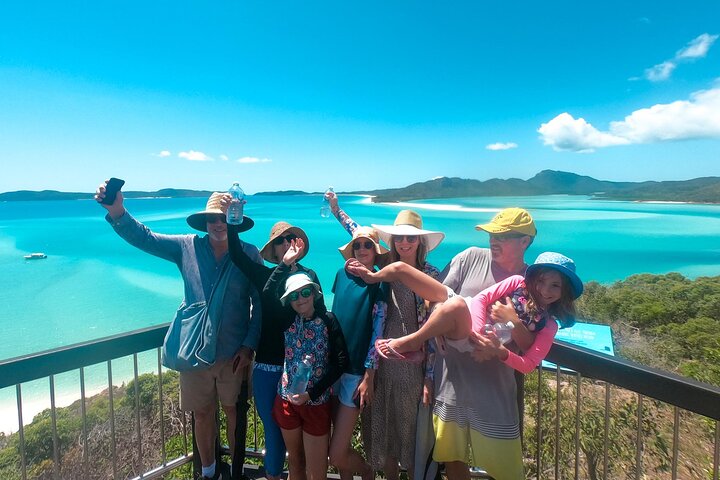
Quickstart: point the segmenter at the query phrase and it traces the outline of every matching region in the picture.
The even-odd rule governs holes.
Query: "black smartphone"
[[[117,194],[125,183],[124,180],[113,177],[108,180],[105,189],[105,196],[101,203],[108,205],[112,205],[115,201]]]

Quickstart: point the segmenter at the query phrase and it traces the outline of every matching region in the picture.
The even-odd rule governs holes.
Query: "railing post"
[[[80,367],[80,379],[81,399],[80,399],[82,422],[82,436],[83,434],[82,443],[83,447],[82,464],[82,471],[84,475],[88,475],[89,471],[88,450],[88,441],[87,418],[86,397],[84,371],[84,367]]]
[[[542,395],[542,368],[537,368],[538,376],[538,388],[537,399],[536,432],[537,443],[536,446],[536,460],[537,472],[536,479],[540,480],[540,476],[542,467],[541,455],[542,435],[541,413]]]
[[[18,417],[19,450],[21,461],[22,480],[27,480],[27,470],[25,446],[24,428],[22,410],[22,399],[21,384],[16,384],[16,393]]]
[[[55,478],[60,478],[59,442],[57,430],[57,421],[55,399],[54,377],[52,374],[49,378],[50,399],[51,409],[50,407],[53,450],[53,473]]]
[[[643,396],[638,393],[637,421],[636,455],[636,479],[641,480],[642,476],[642,457],[643,439],[642,426],[643,404]]]
[[[608,477],[608,450],[609,432],[609,428],[610,420],[609,422],[610,399],[610,384],[605,381],[605,398],[604,421],[604,430],[603,453],[603,479],[606,480]]]

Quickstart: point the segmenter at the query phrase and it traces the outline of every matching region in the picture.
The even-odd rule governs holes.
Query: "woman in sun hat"
[[[245,273],[253,284],[261,293],[262,325],[253,371],[253,392],[256,407],[263,423],[265,434],[266,454],[263,460],[268,480],[278,480],[283,472],[286,450],[281,431],[272,416],[272,410],[282,372],[285,350],[285,346],[282,325],[289,319],[294,318],[294,311],[288,306],[283,306],[274,293],[264,291],[265,285],[276,267],[269,267],[253,261],[241,250],[237,232],[244,227],[245,221],[238,226],[228,225],[228,241],[231,260],[239,269]],[[260,251],[260,256],[271,264],[280,264],[284,255],[296,239],[302,239],[305,248],[298,260],[308,252],[309,240],[305,232],[300,228],[280,220],[271,228],[268,241]],[[284,270],[284,278],[295,272],[305,272],[315,284],[320,284],[317,273],[295,262]],[[315,302],[316,311],[322,312],[326,310],[320,289]],[[226,211],[231,199],[229,195],[225,195],[222,208]]]
[[[337,407],[334,415],[333,430],[329,451],[330,463],[338,469],[343,477],[349,477],[357,473],[366,479],[373,477],[375,471],[351,445],[351,439],[357,419],[362,409],[371,403],[374,392],[374,380],[378,359],[374,346],[375,340],[382,335],[387,307],[378,284],[368,284],[347,272],[344,267],[337,271],[333,288],[334,297],[332,311],[338,318],[349,350],[349,367],[333,387],[333,394]],[[375,265],[384,263],[388,250],[380,245],[378,233],[372,227],[357,227],[354,231],[352,240],[338,249],[345,260],[356,260],[369,270],[376,270]]]
[[[362,428],[366,454],[373,468],[383,470],[388,480],[396,480],[399,476],[398,462],[413,477],[416,443],[421,449],[432,443],[431,418],[432,391],[434,375],[434,352],[428,342],[425,347],[425,361],[420,363],[380,361],[375,378],[375,397],[370,406],[362,412]],[[389,260],[403,262],[436,279],[441,275],[437,268],[426,261],[427,254],[439,245],[444,237],[443,233],[424,229],[421,216],[412,210],[404,210],[398,213],[393,225],[372,225],[379,235],[390,247]],[[428,313],[423,300],[400,282],[390,282],[381,285],[388,308],[383,337],[387,338],[414,332],[424,324]],[[338,205],[336,195],[326,194],[334,214],[343,227],[351,234],[358,226]]]

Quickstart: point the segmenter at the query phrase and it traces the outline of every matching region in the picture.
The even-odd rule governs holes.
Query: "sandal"
[[[413,363],[421,363],[425,357],[424,352],[420,350],[409,352],[401,353],[394,349],[390,344],[391,339],[376,339],[375,346],[378,355],[387,360],[394,360],[407,361]],[[384,353],[381,347],[386,347],[388,353]]]

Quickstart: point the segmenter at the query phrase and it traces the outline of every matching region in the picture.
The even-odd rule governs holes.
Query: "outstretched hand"
[[[288,266],[290,266],[297,262],[301,258],[303,253],[305,249],[305,244],[304,240],[300,236],[290,242],[290,246],[283,256],[283,263]]]
[[[124,199],[122,191],[118,191],[114,203],[110,205],[108,205],[101,202],[105,198],[106,188],[108,181],[107,179],[106,181],[99,185],[94,196],[95,200],[104,208],[107,210],[112,219],[117,220],[125,214],[125,209],[123,203]]]
[[[352,275],[359,277],[366,283],[369,284],[377,283],[381,281],[379,278],[376,278],[376,273],[370,270],[358,260],[354,258],[351,258],[346,261],[345,266],[346,271]]]

